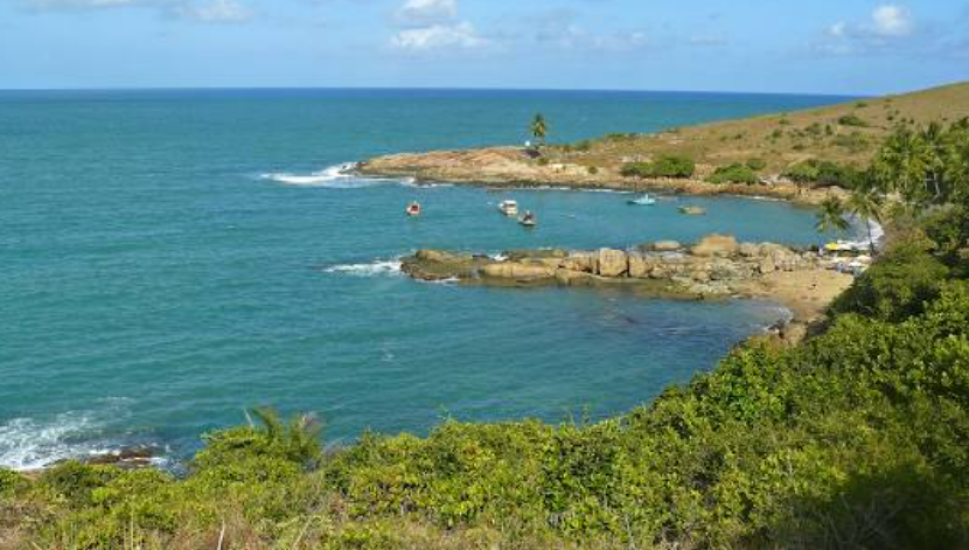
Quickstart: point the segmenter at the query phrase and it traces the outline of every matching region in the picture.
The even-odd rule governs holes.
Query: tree
[[[869,186],[863,186],[854,190],[851,194],[846,204],[847,211],[865,222],[871,252],[875,253],[875,246],[872,233],[872,220],[880,222],[882,218],[882,210],[884,203],[883,197],[874,189]]]
[[[821,233],[825,233],[831,231],[841,232],[847,230],[850,226],[849,222],[844,218],[845,210],[842,201],[836,197],[829,197],[822,202],[819,210],[816,215],[817,221],[815,226],[817,231]]]
[[[307,413],[294,415],[287,424],[276,410],[270,407],[257,407],[248,411],[262,424],[261,431],[264,435],[269,445],[277,448],[288,458],[297,462],[312,463],[317,459],[320,453],[320,437],[322,426],[315,415]]]
[[[541,145],[545,145],[548,129],[545,118],[541,113],[537,113],[534,118],[531,125],[531,132],[533,136]]]

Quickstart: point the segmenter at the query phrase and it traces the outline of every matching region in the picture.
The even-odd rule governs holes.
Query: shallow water
[[[785,315],[776,305],[753,301],[703,303],[640,299],[624,291],[486,289],[414,282],[399,275],[395,259],[421,246],[494,252],[512,248],[626,246],[660,238],[688,241],[717,230],[746,239],[804,244],[818,242],[811,212],[776,202],[726,198],[675,198],[650,208],[629,207],[624,194],[547,190],[492,192],[482,188],[413,186],[403,182],[333,177],[325,168],[386,152],[521,141],[531,113],[544,111],[558,140],[572,140],[612,131],[646,131],[693,122],[822,104],[837,98],[695,94],[512,92],[294,91],[208,92],[0,92],[0,466],[35,467],[60,458],[139,442],[163,445],[174,457],[192,451],[203,431],[244,421],[243,408],[273,403],[286,412],[312,410],[326,418],[328,441],[352,438],[364,429],[425,432],[444,417],[487,421],[535,416],[554,422],[585,413],[597,418],[627,410],[714,363],[730,346]],[[541,226],[530,232],[496,213],[495,204],[508,197],[539,213]],[[403,205],[416,198],[427,208],[420,220],[403,217]],[[681,204],[703,204],[710,215],[688,218],[675,211]]]

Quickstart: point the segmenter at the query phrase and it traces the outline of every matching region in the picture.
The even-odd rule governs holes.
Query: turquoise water
[[[621,291],[484,289],[412,282],[395,271],[395,259],[422,246],[490,252],[525,247],[625,247],[662,237],[687,241],[716,230],[747,239],[804,244],[818,242],[811,212],[775,202],[735,199],[670,199],[653,208],[628,207],[623,194],[540,190],[494,193],[482,188],[416,187],[405,182],[331,177],[327,167],[388,152],[520,142],[530,115],[541,109],[550,121],[553,139],[572,140],[612,132],[648,131],[700,121],[825,104],[841,98],[710,94],[392,91],[0,92],[0,466],[35,467],[60,458],[136,443],[157,444],[178,457],[196,448],[201,431],[242,422],[244,407],[271,403],[285,412],[313,410],[326,419],[328,442],[350,440],[364,429],[425,432],[441,419],[492,420],[537,417],[555,422],[585,413],[597,418],[627,410],[712,365],[730,346],[784,315],[780,308],[764,302],[689,303],[642,299]],[[493,205],[509,196],[541,214],[541,227],[529,233],[497,214]],[[402,216],[403,205],[416,198],[426,206],[426,215],[413,221]],[[702,204],[711,214],[694,218],[675,213],[682,204]]]

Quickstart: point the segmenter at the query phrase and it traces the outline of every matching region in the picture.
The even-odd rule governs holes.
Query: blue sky
[[[51,0],[0,0],[0,88],[227,87],[462,87],[760,91],[872,94],[910,90],[969,78],[969,0],[909,0],[903,3],[860,0],[819,0],[791,2],[780,0]]]

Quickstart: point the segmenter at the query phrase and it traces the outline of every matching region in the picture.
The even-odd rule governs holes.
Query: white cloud
[[[457,18],[458,12],[458,7],[457,0],[407,0],[403,6],[396,13],[397,18],[401,23],[409,24],[426,25],[451,21]]]
[[[912,33],[914,25],[911,14],[906,8],[898,5],[889,4],[878,6],[872,14],[872,32],[879,36],[888,37],[902,37],[910,35]]]
[[[209,23],[241,22],[251,19],[252,13],[240,0],[22,0],[21,4],[30,11],[103,10],[114,8],[150,8],[165,16],[199,21]]]
[[[565,50],[620,52],[634,51],[650,45],[646,32],[636,30],[629,31],[621,30],[610,32],[597,32],[589,30],[577,22],[578,16],[570,10],[556,10],[545,14],[534,20],[534,40],[543,45]]]
[[[170,3],[163,0],[24,0],[20,3],[27,8],[33,10],[96,9],[118,7],[155,5]]]
[[[828,28],[827,33],[830,36],[836,38],[841,38],[846,36],[847,30],[847,23],[843,21],[839,21]]]
[[[252,15],[251,11],[245,6],[233,0],[213,0],[207,4],[195,5],[187,5],[179,7],[176,12],[179,16],[204,22],[217,23],[226,23],[241,22],[249,20]]]
[[[468,21],[451,25],[438,24],[424,27],[401,30],[391,38],[391,46],[399,50],[414,52],[423,52],[441,49],[476,49],[487,45],[488,41],[479,35],[473,26]]]
[[[892,51],[892,47],[915,36],[918,27],[912,13],[906,7],[896,4],[884,4],[876,7],[864,21],[849,22],[839,21],[829,26],[824,33],[824,38],[814,45],[814,49],[822,53],[841,55]]]

